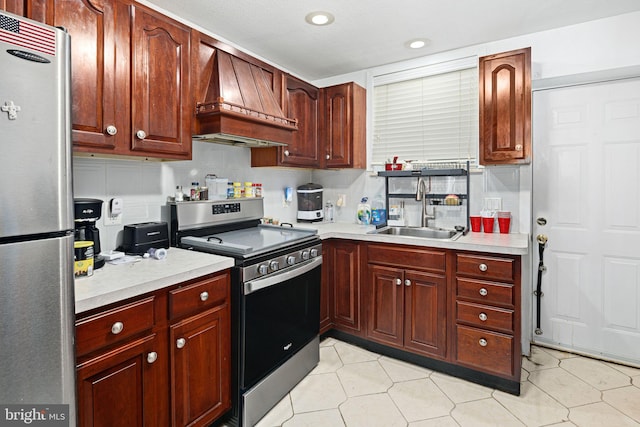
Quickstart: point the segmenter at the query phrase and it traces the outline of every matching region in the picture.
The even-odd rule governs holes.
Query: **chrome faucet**
[[[429,215],[427,211],[427,199],[426,194],[430,193],[430,181],[428,186],[427,184],[423,177],[420,177],[417,184],[416,201],[422,201],[421,218],[421,227],[428,227],[429,220],[435,220],[435,206],[433,209],[433,214]]]

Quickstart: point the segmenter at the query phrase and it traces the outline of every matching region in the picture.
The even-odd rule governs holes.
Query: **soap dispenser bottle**
[[[368,197],[363,197],[358,205],[357,210],[357,223],[363,225],[367,225],[371,224],[371,207],[368,203]]]

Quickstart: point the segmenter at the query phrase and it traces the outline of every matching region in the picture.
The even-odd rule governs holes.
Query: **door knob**
[[[538,243],[543,245],[547,243],[548,239],[548,238],[546,235],[542,234],[538,234],[536,238],[536,239]]]

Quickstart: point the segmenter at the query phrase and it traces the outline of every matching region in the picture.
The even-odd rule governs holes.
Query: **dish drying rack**
[[[415,179],[417,188],[418,180],[422,177],[428,177],[427,186],[429,190],[424,196],[428,201],[428,204],[432,206],[460,206],[464,205],[466,208],[466,232],[470,229],[469,217],[470,213],[469,192],[469,184],[470,180],[469,169],[469,161],[463,162],[431,163],[413,164],[413,170],[378,171],[378,176],[385,177],[385,200],[387,211],[389,213],[390,199],[416,199],[416,192],[408,193],[403,192],[397,193],[389,193],[390,186],[389,183],[390,179]],[[432,185],[432,179],[438,179],[442,177],[459,177],[465,184],[465,191],[453,193],[435,192],[431,192]],[[446,196],[456,196],[452,198]]]

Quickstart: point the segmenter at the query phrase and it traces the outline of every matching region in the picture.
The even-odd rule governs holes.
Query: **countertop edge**
[[[324,223],[320,224],[302,224],[298,226],[316,229],[321,239],[325,240],[334,238],[339,239],[346,239],[362,241],[438,248],[484,252],[512,255],[528,255],[530,238],[529,234],[519,233],[504,234],[496,233],[478,233],[470,232],[456,240],[442,239],[435,239],[405,236],[374,234],[370,234],[376,227],[352,224],[338,223]]]
[[[77,279],[75,285],[75,311],[76,315],[84,313],[88,311],[149,293],[200,277],[225,270],[234,266],[233,258],[182,250],[177,248],[171,248],[167,260],[159,261],[155,260],[144,260],[140,261],[139,269],[143,278],[139,280],[140,274],[134,272],[129,274],[126,270],[136,269],[136,264],[130,265],[107,265],[102,268],[110,270],[96,271],[92,277]],[[144,265],[140,263],[160,263],[164,261],[168,263],[160,268],[155,269],[153,264]],[[182,259],[194,257],[185,265],[181,266]],[[172,262],[172,254],[176,260]],[[167,274],[165,270],[171,271]]]

